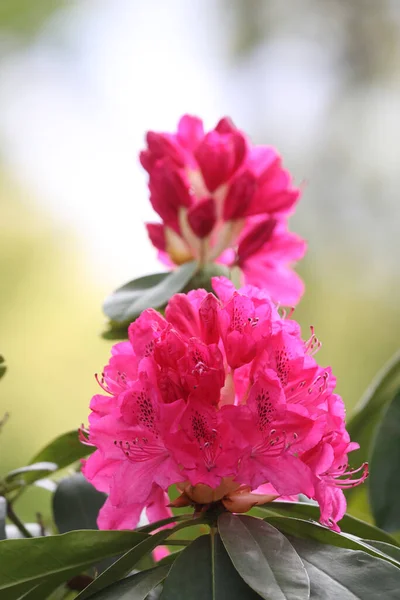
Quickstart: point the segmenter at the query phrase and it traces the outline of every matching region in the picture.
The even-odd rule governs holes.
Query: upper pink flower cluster
[[[280,157],[273,148],[266,146],[253,146],[242,131],[238,130],[228,118],[223,118],[212,131],[204,133],[202,120],[185,114],[180,120],[176,134],[147,132],[147,149],[140,153],[141,164],[149,174],[150,199],[154,209],[161,217],[163,224],[147,224],[149,236],[164,262],[179,264],[195,259],[201,263],[218,262],[237,267],[243,272],[246,282],[265,288],[274,300],[285,305],[296,305],[303,292],[303,282],[291,268],[292,263],[302,258],[305,252],[305,241],[287,230],[287,219],[299,196],[299,190],[292,187],[290,175],[282,167]]]
[[[349,440],[344,421],[345,412],[342,400],[334,391],[335,380],[329,368],[320,368],[312,356],[319,344],[313,333],[307,342],[302,341],[298,324],[290,318],[282,318],[268,296],[261,290],[247,286],[237,292],[226,278],[213,278],[213,285],[218,297],[201,289],[173,296],[166,309],[165,318],[152,309],[146,310],[129,328],[129,341],[116,344],[100,381],[107,395],[96,395],[92,399],[88,442],[98,448],[84,463],[83,473],[98,489],[110,494],[98,518],[100,528],[134,528],[144,507],[150,520],[166,517],[168,500],[166,492],[173,483],[182,491],[181,503],[207,503],[218,499],[235,512],[247,510],[258,502],[255,492],[269,493],[259,501],[301,493],[318,501],[321,511],[321,522],[335,529],[347,506],[341,489],[359,484],[367,475],[366,465],[358,479],[351,478],[354,472],[348,469],[348,453],[359,446]]]

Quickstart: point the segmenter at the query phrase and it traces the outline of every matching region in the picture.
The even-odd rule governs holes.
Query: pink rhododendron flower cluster
[[[292,186],[289,173],[283,169],[280,157],[272,147],[253,145],[243,132],[236,128],[228,118],[223,118],[212,131],[205,133],[202,120],[185,114],[179,123],[175,134],[147,132],[147,149],[140,153],[141,164],[149,174],[150,201],[163,222],[147,224],[148,234],[164,263],[177,265],[195,259],[202,263],[218,262],[241,269],[246,283],[263,286],[275,301],[285,305],[296,305],[303,292],[303,282],[290,267],[294,262],[302,258],[305,252],[305,241],[287,230],[287,220],[299,196],[299,190]]]
[[[152,309],[146,310],[129,328],[129,341],[116,344],[100,381],[105,393],[92,398],[88,442],[98,448],[84,463],[83,472],[96,488],[109,494],[98,520],[100,528],[134,528],[144,508],[150,521],[169,515],[167,490],[174,483],[182,493],[174,505],[203,504],[220,501],[232,512],[245,512],[252,506],[283,496],[303,494],[319,502],[322,522],[335,530],[347,507],[342,489],[361,483],[367,475],[366,464],[355,471],[348,469],[348,453],[359,446],[350,441],[344,422],[345,412],[342,400],[334,391],[336,381],[330,369],[319,367],[312,355],[320,344],[313,333],[308,341],[302,341],[299,326],[293,319],[282,317],[264,291],[247,285],[237,292],[226,278],[213,278],[216,296],[201,289],[173,296],[165,310],[165,318]]]

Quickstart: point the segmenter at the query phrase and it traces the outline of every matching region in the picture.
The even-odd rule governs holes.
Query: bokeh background
[[[0,474],[25,463],[37,450],[56,435],[87,421],[89,397],[98,390],[93,376],[107,360],[111,343],[99,338],[104,322],[100,306],[105,295],[123,282],[159,268],[142,223],[153,215],[147,199],[146,181],[137,159],[147,129],[171,130],[184,112],[201,115],[210,128],[226,113],[257,142],[276,145],[304,193],[290,227],[309,241],[309,253],[298,269],[308,289],[295,314],[305,330],[312,324],[324,343],[318,360],[332,365],[349,413],[373,376],[399,346],[400,284],[399,238],[400,136],[400,2],[396,0],[297,0],[293,2],[267,0],[0,0],[0,352],[7,358],[8,372],[0,385],[0,416],[8,410],[10,417],[0,435]],[[37,509],[47,512],[47,492],[37,490],[20,501],[21,516],[32,520]]]

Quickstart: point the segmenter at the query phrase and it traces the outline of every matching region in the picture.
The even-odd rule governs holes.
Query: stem
[[[10,503],[8,501],[7,504],[7,516],[11,522],[15,525],[22,534],[23,536],[27,538],[31,538],[33,537],[31,533],[30,533],[22,522],[15,513]]]
[[[46,534],[45,527],[41,513],[38,512],[36,515],[38,526],[39,524],[40,530],[40,534],[41,536],[45,536]]]
[[[210,526],[211,549],[211,562],[212,584],[212,598],[214,599],[216,598],[215,579],[215,534],[217,530],[217,528],[213,526]]]

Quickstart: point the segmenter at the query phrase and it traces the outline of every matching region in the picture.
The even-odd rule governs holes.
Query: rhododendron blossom
[[[302,340],[299,326],[291,317],[281,316],[265,291],[246,286],[237,291],[227,278],[213,278],[214,295],[201,289],[172,297],[163,316],[152,309],[145,310],[129,328],[129,341],[118,343],[112,348],[112,356],[99,381],[105,393],[92,397],[87,442],[98,448],[84,463],[83,472],[96,488],[109,494],[97,520],[101,528],[135,528],[143,509],[151,521],[170,515],[167,491],[175,483],[181,495],[173,503],[178,506],[191,504],[195,506],[219,502],[232,512],[245,512],[253,506],[282,497],[303,494],[319,502],[322,523],[336,530],[347,505],[342,490],[361,482],[367,477],[367,465],[353,471],[348,466],[348,453],[359,446],[350,441],[345,425],[343,400],[334,392],[335,380],[330,368],[320,368],[313,356],[320,345],[313,332],[306,342]]]
[[[162,223],[148,223],[147,227],[150,239],[159,252],[160,259],[169,265],[180,264],[195,259],[201,264],[219,262],[239,269],[247,283],[263,286],[275,301],[285,305],[296,304],[303,292],[303,282],[291,268],[293,263],[302,258],[305,252],[305,243],[301,238],[288,231],[287,218],[293,210],[299,195],[299,190],[293,187],[288,172],[283,169],[280,157],[273,147],[253,145],[243,132],[236,128],[228,118],[223,118],[212,131],[204,132],[202,120],[185,114],[179,122],[177,132],[173,134],[147,132],[147,149],[140,153],[141,164],[149,174],[150,199],[154,209],[162,219]]]

